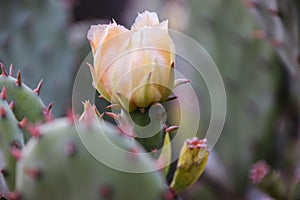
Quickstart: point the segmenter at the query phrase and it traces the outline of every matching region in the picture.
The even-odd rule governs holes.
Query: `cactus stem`
[[[40,95],[40,91],[43,84],[43,79],[41,79],[39,83],[35,89],[32,91],[38,95]]]
[[[9,75],[12,76],[13,76],[13,64],[11,63],[9,70]]]
[[[74,143],[73,142],[69,142],[64,145],[64,150],[65,154],[71,157],[75,155],[77,151],[77,149]]]
[[[23,129],[26,125],[27,123],[27,118],[25,117],[22,119],[23,120],[18,123],[19,128]]]
[[[7,197],[8,197],[9,200],[21,200],[21,195],[17,192],[12,192],[8,193]]]
[[[22,156],[22,151],[20,149],[15,147],[11,147],[10,150],[11,155],[17,160],[19,160]]]
[[[165,130],[165,132],[171,133],[169,132],[171,132],[178,129],[180,127],[178,126],[169,126],[171,127],[167,127]]]
[[[18,86],[22,86],[22,82],[20,69],[19,71],[18,69],[17,78],[16,85]]]
[[[2,106],[0,109],[0,114],[1,118],[5,118],[6,116],[6,112],[4,108]]]
[[[3,76],[7,76],[8,75],[6,70],[3,64],[1,62],[0,65],[2,73],[1,75]]]
[[[99,190],[99,194],[102,198],[107,199],[111,198],[111,197],[113,193],[113,188],[109,185],[104,185],[100,187]]]
[[[120,120],[120,115],[118,114],[116,114],[112,112],[105,112],[106,115],[116,120]]]
[[[0,92],[0,97],[2,100],[6,100],[7,98],[7,94],[6,87],[2,87],[1,94]]]
[[[13,111],[14,107],[14,102],[12,100],[9,104],[10,109]]]
[[[42,174],[40,169],[36,168],[25,168],[24,171],[25,174],[32,178],[36,180],[40,178],[41,178],[41,174]]]

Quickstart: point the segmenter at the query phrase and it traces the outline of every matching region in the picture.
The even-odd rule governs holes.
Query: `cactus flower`
[[[93,66],[89,65],[92,75],[94,85],[100,94],[107,100],[113,103],[119,103],[126,111],[133,111],[138,108],[145,108],[156,102],[162,102],[169,96],[174,85],[174,72],[173,70],[175,58],[175,48],[168,31],[168,21],[164,21],[160,22],[156,13],[146,11],[138,15],[130,30],[118,24],[114,21],[112,23],[103,25],[92,25],[87,36],[91,46],[94,59]]]
[[[177,194],[183,191],[196,182],[203,172],[205,168],[209,155],[209,151],[206,143],[207,143],[206,139],[200,140],[196,137],[186,141],[181,149],[176,171],[175,172],[174,177],[172,181],[170,186],[173,191]]]

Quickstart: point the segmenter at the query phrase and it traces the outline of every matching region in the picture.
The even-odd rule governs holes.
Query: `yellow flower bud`
[[[114,22],[107,25],[100,25],[92,26],[88,33],[88,37],[92,50],[94,58],[94,67],[90,66],[93,79],[94,85],[104,98],[110,102],[119,104],[128,111],[132,111],[138,108],[145,108],[156,102],[165,101],[170,94],[174,84],[174,72],[173,70],[175,58],[175,48],[172,40],[168,32],[168,21],[159,22],[158,18],[156,13],[146,11],[138,15],[130,30]]]
[[[206,139],[200,140],[195,137],[195,138],[187,140],[183,146],[180,152],[180,156],[178,161],[177,168],[175,172],[174,177],[170,186],[173,191],[177,194],[183,191],[195,182],[196,182],[203,172],[205,168],[209,155],[209,151],[206,143],[207,143]]]

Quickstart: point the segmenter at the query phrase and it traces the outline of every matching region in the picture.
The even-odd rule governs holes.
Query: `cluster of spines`
[[[0,77],[3,81],[0,86],[2,86],[1,98],[10,101],[10,106],[12,110],[15,114],[17,119],[20,120],[19,125],[24,128],[26,124],[34,124],[40,122],[44,122],[53,119],[51,111],[53,104],[51,103],[47,106],[45,106],[39,96],[42,88],[43,83],[43,79],[39,82],[36,88],[31,89],[23,83],[20,70],[18,70],[16,79],[14,78],[13,71],[13,66],[11,63],[9,70],[9,74],[6,69],[2,63],[0,63],[1,73]],[[17,89],[18,87],[23,90],[28,92],[23,94],[28,95],[23,97],[27,100],[29,96],[35,100],[32,104],[36,103],[35,107],[33,108],[30,105],[27,105],[28,113],[17,113],[18,111],[16,107],[21,107],[24,109],[25,106],[21,105],[17,105],[24,103],[21,101],[15,102],[12,96],[7,93],[13,94],[17,96],[19,91],[13,91],[12,88]],[[32,113],[32,109],[36,109],[34,111],[41,114],[33,116],[28,119],[26,115]],[[30,130],[25,129],[25,132],[30,134]],[[10,81],[4,82],[5,78]],[[16,87],[13,87],[13,81]]]

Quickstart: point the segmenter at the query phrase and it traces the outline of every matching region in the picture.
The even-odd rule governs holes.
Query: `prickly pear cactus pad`
[[[123,199],[138,200],[154,200],[163,199],[164,194],[166,187],[160,172],[156,171],[145,173],[127,173],[119,171],[109,167],[95,159],[87,150],[80,140],[80,137],[85,137],[84,140],[96,141],[100,138],[105,141],[104,137],[108,137],[112,144],[132,152],[128,157],[122,157],[116,154],[110,155],[112,159],[116,159],[121,165],[126,164],[135,168],[142,166],[149,165],[148,168],[156,170],[151,157],[145,159],[140,159],[138,155],[134,155],[134,151],[143,152],[141,148],[132,138],[122,135],[114,128],[106,124],[101,124],[101,132],[97,127],[96,121],[82,121],[75,125],[70,119],[59,119],[50,122],[38,128],[40,134],[40,138],[33,138],[28,144],[25,150],[18,166],[17,177],[17,195],[24,200],[40,200],[41,198],[47,200],[68,200],[66,199],[79,200],[85,199],[94,200],[104,199],[117,200]],[[78,132],[81,133],[79,138]],[[110,152],[105,153],[110,154]]]
[[[14,115],[5,99],[5,90],[3,90],[1,94],[0,107],[0,175],[5,179],[8,189],[14,190],[15,184],[15,173],[16,163],[19,158],[21,150],[24,146],[23,134]],[[0,188],[0,195],[2,191],[3,192]]]
[[[9,75],[6,70],[2,64],[0,64],[2,73],[0,76],[0,88],[6,87],[7,95],[8,100],[13,103],[13,110],[16,117],[20,122],[25,116],[28,121],[33,123],[39,121],[43,121],[44,119],[43,111],[45,108],[44,104],[39,96],[41,86],[39,83],[36,89],[32,89],[22,82],[21,74],[19,70],[16,78],[12,76],[12,68],[11,66]]]

